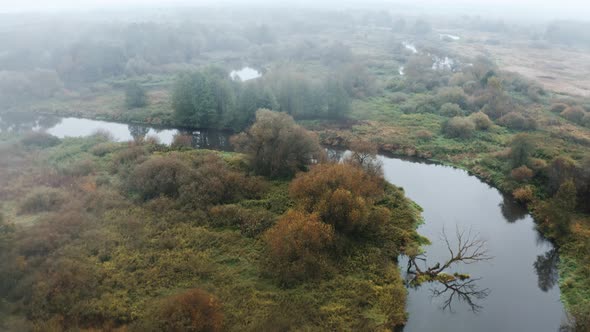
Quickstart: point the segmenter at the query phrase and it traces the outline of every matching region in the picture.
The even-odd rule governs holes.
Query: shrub
[[[357,234],[365,230],[373,220],[368,217],[372,206],[384,193],[384,183],[381,177],[369,174],[361,168],[348,164],[326,164],[314,166],[310,172],[299,174],[290,186],[290,194],[301,209],[309,213],[317,213],[323,222],[333,225],[337,231],[346,234]]]
[[[363,168],[366,172],[372,175],[378,176],[382,176],[382,165],[381,161],[377,159],[378,148],[378,144],[368,141],[356,140],[349,144],[349,147],[351,151],[349,155],[344,158],[344,162]]]
[[[436,96],[436,98],[438,105],[443,105],[449,103],[456,104],[462,108],[466,108],[468,98],[462,88],[458,87],[444,87],[439,90]]]
[[[108,142],[103,142],[95,145],[91,148],[90,148],[89,152],[94,155],[100,157],[104,156],[107,154],[114,152],[117,148],[118,147],[116,143]]]
[[[59,210],[61,206],[65,203],[66,199],[64,193],[59,190],[51,188],[38,188],[33,191],[26,196],[19,206],[19,213],[35,213]]]
[[[112,160],[114,167],[124,166],[128,166],[134,163],[138,162],[144,158],[147,152],[142,146],[135,145],[131,145],[124,149],[118,151],[113,155]]]
[[[580,124],[586,114],[585,110],[582,107],[578,106],[570,106],[560,113],[560,117],[561,116],[572,122],[574,122]]]
[[[515,180],[519,182],[527,181],[531,179],[534,175],[533,171],[523,164],[521,167],[515,168],[511,171],[511,177]]]
[[[42,148],[46,148],[51,147],[57,145],[61,142],[60,139],[50,134],[43,132],[30,132],[21,139],[21,143],[26,146],[32,146]]]
[[[143,107],[147,105],[147,98],[145,88],[137,82],[131,82],[126,86],[125,93],[125,101],[127,108],[131,109],[132,108],[136,108]]]
[[[191,148],[192,146],[192,137],[191,135],[179,134],[175,134],[173,138],[173,142],[171,143],[171,147],[176,149],[183,148]]]
[[[556,104],[552,104],[550,108],[550,111],[554,113],[560,113],[562,112],[570,106],[564,103],[554,103]]]
[[[531,130],[536,129],[537,125],[535,120],[524,116],[515,112],[511,112],[499,118],[498,123],[501,125],[514,130]]]
[[[95,164],[92,160],[88,159],[78,160],[73,162],[63,169],[62,172],[64,175],[76,177],[82,176],[86,176],[94,172]]]
[[[290,210],[280,218],[276,225],[269,229],[264,235],[264,239],[267,246],[271,273],[275,275],[284,284],[291,284],[301,281],[321,277],[328,268],[328,251],[334,241],[334,230],[332,226],[321,222],[317,215]]]
[[[391,102],[395,104],[404,102],[408,99],[408,95],[406,93],[400,92],[394,92],[396,93],[392,93],[389,99]]]
[[[181,190],[180,201],[186,206],[191,206],[196,208],[213,204],[230,203],[243,199],[259,198],[259,195],[266,190],[266,183],[261,178],[255,177],[249,177],[240,172],[230,169],[225,162],[220,157],[213,153],[208,153],[197,158],[194,162],[194,168],[192,174],[186,178]]]
[[[532,186],[523,186],[525,187],[520,187],[516,189],[512,193],[514,198],[519,202],[524,203],[530,203],[534,198],[534,192]]]
[[[446,103],[441,106],[441,107],[439,111],[440,114],[444,116],[449,117],[463,116],[465,113],[463,109],[457,104],[450,103]]]
[[[168,297],[156,302],[145,318],[148,324],[143,328],[149,331],[179,331],[212,332],[221,331],[223,327],[223,316],[221,304],[216,297],[201,289],[191,289],[182,293]]]
[[[480,111],[481,112],[477,112],[470,115],[471,120],[473,121],[476,127],[476,129],[481,130],[485,130],[489,129],[492,125],[493,123],[488,116],[484,113]]]
[[[159,196],[178,197],[180,188],[191,175],[191,169],[182,161],[177,158],[170,156],[164,157],[153,157],[136,166],[128,180],[128,187],[130,191],[138,194],[143,200],[147,200],[159,197]]]
[[[443,127],[443,131],[448,137],[455,138],[461,138],[463,139],[472,137],[475,130],[475,125],[471,119],[463,117],[454,117],[444,123]]]
[[[427,130],[418,130],[417,132],[416,130],[415,137],[418,139],[426,141],[430,140],[434,137],[433,133]]]
[[[291,177],[298,171],[303,170],[309,165],[321,158],[323,151],[320,147],[318,137],[295,123],[292,117],[284,113],[279,113],[264,109],[256,111],[256,122],[244,133],[232,137],[232,142],[238,151],[247,154],[250,165],[257,174],[273,177]]]
[[[587,127],[590,128],[590,113],[586,113],[583,117],[582,120],[582,124]]]
[[[527,164],[534,148],[533,139],[529,135],[523,134],[517,134],[513,139],[511,143],[510,158],[513,169],[514,168]]]

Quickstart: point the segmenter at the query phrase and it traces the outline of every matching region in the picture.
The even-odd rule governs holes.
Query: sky
[[[71,9],[115,8],[140,6],[144,7],[155,6],[194,5],[232,3],[236,3],[241,5],[266,3],[275,5],[289,3],[299,7],[323,5],[338,8],[357,6],[365,7],[373,3],[389,8],[394,11],[400,4],[414,8],[425,13],[456,12],[463,14],[506,16],[513,16],[524,15],[532,18],[553,19],[569,19],[590,20],[590,0],[286,0],[152,0],[0,0],[0,12],[29,11],[37,11]]]

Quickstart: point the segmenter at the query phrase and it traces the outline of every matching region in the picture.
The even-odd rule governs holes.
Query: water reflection
[[[483,308],[482,302],[490,293],[490,289],[486,288],[480,288],[477,283],[478,279],[462,280],[458,279],[450,282],[437,282],[436,286],[431,289],[432,298],[442,298],[441,310],[454,313],[454,305],[461,303],[467,305],[470,311],[476,314],[480,312]]]
[[[553,288],[557,283],[559,277],[558,272],[558,268],[559,258],[557,250],[555,248],[548,251],[543,255],[539,255],[533,265],[538,277],[538,286],[542,291],[547,292]]]
[[[524,219],[528,216],[528,212],[525,206],[517,202],[508,195],[503,195],[503,200],[499,205],[503,216],[507,222],[512,223]]]
[[[108,132],[116,141],[143,141],[149,136],[156,137],[161,144],[171,145],[176,135],[187,135],[191,137],[192,146],[196,148],[202,148],[231,151],[231,146],[229,139],[232,133],[227,131],[211,130],[182,129],[148,126],[140,124],[126,124],[86,119],[72,118],[64,118],[26,113],[8,113],[0,115],[0,133],[6,132],[15,133],[25,133],[31,131],[44,131],[61,138],[68,137],[80,137],[92,135],[98,131]]]

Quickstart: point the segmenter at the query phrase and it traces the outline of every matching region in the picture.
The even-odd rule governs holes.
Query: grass
[[[338,261],[334,273],[323,278],[302,283],[290,288],[281,287],[267,272],[265,247],[260,238],[243,236],[238,227],[231,226],[217,227],[211,224],[206,211],[184,209],[168,198],[159,198],[143,204],[127,196],[118,186],[126,173],[113,172],[113,158],[117,152],[127,148],[127,143],[111,143],[115,148],[98,156],[91,153],[94,147],[105,142],[99,135],[85,138],[66,138],[54,147],[29,149],[21,156],[22,146],[14,140],[0,142],[3,158],[0,179],[5,185],[0,191],[4,196],[2,210],[5,217],[17,225],[17,235],[11,243],[13,250],[1,254],[6,263],[0,269],[0,273],[16,285],[8,291],[10,300],[25,296],[29,300],[25,303],[10,303],[4,309],[11,318],[0,323],[0,329],[19,330],[30,328],[30,323],[20,315],[26,313],[41,329],[62,326],[57,317],[76,318],[85,328],[125,327],[135,331],[139,328],[137,324],[160,298],[196,287],[204,289],[215,295],[223,305],[225,328],[229,331],[252,331],[288,328],[300,330],[377,330],[388,324],[405,322],[406,291],[397,266],[390,260],[384,260],[380,247],[372,245],[360,246]],[[41,184],[66,193],[69,198],[58,212],[15,214],[18,203]],[[277,217],[292,205],[288,192],[288,181],[272,181],[266,194],[259,199],[240,201],[239,205],[249,210],[265,209]],[[401,205],[398,219],[407,223],[398,226],[413,232],[419,221],[419,208],[403,197],[403,191],[392,187],[392,193]],[[93,169],[88,173],[70,173],[62,171],[82,160],[92,161]],[[22,254],[23,248],[35,248],[49,242],[44,238],[49,236],[52,247],[43,255]],[[231,165],[241,168],[240,155],[219,151],[222,158]],[[218,152],[185,149],[180,152],[186,159],[198,154]],[[146,147],[148,154],[167,154],[170,150],[165,147]],[[76,214],[65,229],[56,228],[72,211]]]

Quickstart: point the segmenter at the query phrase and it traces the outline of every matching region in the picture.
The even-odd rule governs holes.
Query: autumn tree
[[[321,222],[317,214],[308,214],[304,212],[290,210],[280,218],[276,225],[269,229],[264,235],[264,240],[267,245],[272,273],[278,277],[284,285],[307,279],[321,277],[323,273],[327,271],[329,262],[328,251],[334,240],[334,228],[330,225]]]
[[[382,176],[382,163],[377,157],[378,149],[378,145],[373,142],[360,140],[356,140],[350,143],[349,147],[351,151],[349,155],[344,158],[344,162],[361,167],[367,172],[372,175],[378,176]]]
[[[223,316],[221,304],[217,298],[211,294],[201,289],[191,289],[179,294],[170,296],[158,301],[148,313],[145,324],[142,328],[148,331],[168,331],[179,332],[183,331],[204,332],[212,332],[221,331],[223,327]]]
[[[245,132],[233,137],[232,142],[238,151],[247,154],[249,163],[253,170],[258,174],[271,177],[291,177],[298,171],[302,170],[319,159],[323,154],[317,136],[296,124],[292,117],[284,113],[273,112],[266,109],[259,109],[256,114],[256,122]]]
[[[374,218],[373,209],[375,203],[384,193],[384,182],[382,178],[367,173],[362,168],[347,164],[321,164],[312,168],[311,172],[299,174],[290,186],[290,194],[300,209],[309,213],[317,213],[323,222],[333,225],[337,232],[351,235],[358,234],[371,227],[371,223],[382,218]]]

